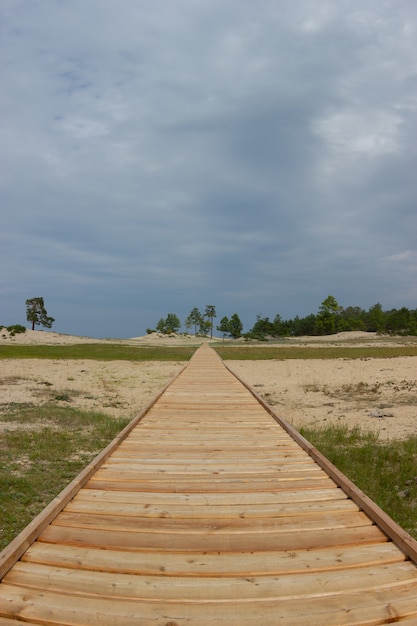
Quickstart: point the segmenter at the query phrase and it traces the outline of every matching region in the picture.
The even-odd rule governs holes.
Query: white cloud
[[[404,251],[394,254],[388,256],[383,260],[404,263],[402,262],[413,264],[411,265],[417,266],[417,250],[404,250]]]
[[[339,111],[323,119],[313,123],[313,130],[325,141],[332,152],[343,154],[348,156],[365,155],[372,157],[398,152],[400,148],[401,120],[400,116],[392,112],[380,111],[363,111],[359,112],[349,111]]]

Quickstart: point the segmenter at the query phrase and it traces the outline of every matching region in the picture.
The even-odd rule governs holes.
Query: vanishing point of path
[[[53,626],[121,626],[144,625],[173,626],[277,626],[373,625],[399,622],[405,626],[417,625],[417,592],[416,543],[307,445],[246,387],[227,369],[213,349],[202,345],[185,368],[146,411],[133,422],[0,556],[0,626],[34,625]]]

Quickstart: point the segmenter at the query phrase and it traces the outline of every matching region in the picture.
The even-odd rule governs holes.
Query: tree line
[[[329,295],[321,304],[316,314],[310,314],[305,317],[296,316],[292,319],[283,319],[279,313],[272,319],[258,315],[252,328],[247,332],[243,334],[243,326],[238,314],[234,313],[230,318],[226,316],[222,317],[216,328],[224,337],[238,338],[243,337],[250,339],[263,340],[280,337],[329,335],[347,331],[355,331],[376,332],[382,334],[417,335],[417,309],[411,310],[405,307],[384,311],[380,303],[375,304],[366,310],[358,306],[350,306],[343,308],[339,304],[334,296]],[[213,336],[214,318],[217,317],[215,305],[207,305],[203,314],[196,306],[191,311],[184,323],[187,334],[192,329],[195,335]],[[169,313],[165,319],[161,318],[156,326],[155,331],[166,334],[179,332],[182,325],[177,315]],[[154,332],[153,329],[147,329],[147,333]]]
[[[213,336],[214,320],[217,317],[215,305],[206,305],[204,312],[202,312],[196,307],[193,308],[185,320],[184,325],[187,334],[193,329],[194,335]],[[221,319],[219,325],[215,328],[224,335],[223,337],[228,336],[234,338],[238,338],[242,335],[243,325],[236,312],[229,318],[225,316]],[[182,326],[180,319],[175,313],[168,313],[166,317],[160,319],[156,325],[155,329],[148,328],[146,333],[158,332],[164,334],[171,334],[179,332]]]
[[[243,337],[250,339],[263,340],[280,337],[329,335],[345,331],[357,331],[376,332],[382,334],[417,335],[417,309],[411,310],[405,307],[384,311],[379,302],[366,310],[358,306],[351,306],[344,308],[339,304],[334,296],[329,295],[321,304],[317,313],[285,320],[278,314],[272,319],[258,315],[252,328],[243,334],[243,325],[238,314],[234,312],[231,317],[223,316],[216,328],[224,337],[238,338]],[[195,335],[213,336],[214,320],[217,316],[216,307],[211,304],[205,306],[204,313],[194,306],[183,323],[188,334],[192,329]],[[47,314],[43,298],[37,297],[26,300],[26,315],[33,331],[37,324],[50,329],[55,320]],[[176,313],[168,313],[166,317],[160,319],[154,329],[147,329],[147,333],[156,332],[167,334],[178,333],[183,325]],[[24,332],[24,327],[14,326],[9,328],[11,333]]]
[[[375,332],[383,334],[417,335],[417,309],[411,311],[405,307],[384,311],[380,303],[375,304],[367,310],[357,306],[344,308],[339,304],[334,296],[330,295],[322,302],[317,313],[301,318],[297,316],[293,319],[284,320],[278,313],[272,321],[267,317],[258,316],[254,325],[247,335],[252,338],[263,339],[270,337],[329,335],[346,331],[356,331]]]

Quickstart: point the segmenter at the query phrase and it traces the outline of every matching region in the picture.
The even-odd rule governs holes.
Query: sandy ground
[[[381,439],[394,439],[417,433],[417,357],[399,357],[388,359],[368,359],[235,361],[227,362],[231,369],[267,401],[279,415],[298,428],[303,425],[317,427],[333,424],[346,424],[351,427],[356,425],[379,432]],[[0,430],[2,413],[10,403],[27,403],[42,404],[47,402],[105,412],[113,416],[133,417],[184,367],[184,363],[160,362],[99,362],[91,360],[78,360],[0,359]],[[41,331],[29,331],[11,338],[4,329],[0,333],[0,344],[50,344],[91,343],[99,340]],[[291,341],[299,345],[316,344],[320,341],[329,345],[379,345],[393,341],[363,333],[344,333],[328,338],[299,338]],[[192,336],[184,337],[161,337],[155,334],[124,340],[100,340],[137,345],[198,345],[202,341]],[[396,338],[398,344],[416,343],[415,339]],[[8,421],[7,428],[13,426]]]
[[[366,430],[378,431],[383,440],[401,438],[417,433],[417,357],[400,357],[389,359],[360,359],[261,361],[254,362],[236,361],[227,363],[231,369],[271,405],[276,413],[298,429],[302,426],[313,427],[324,427],[331,424],[345,424],[350,427],[359,426]]]

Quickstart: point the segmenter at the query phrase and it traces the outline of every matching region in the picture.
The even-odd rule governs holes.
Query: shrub
[[[13,336],[17,334],[24,333],[26,332],[26,328],[23,326],[19,324],[15,324],[17,325],[12,325],[7,327],[7,329],[11,336]]]

